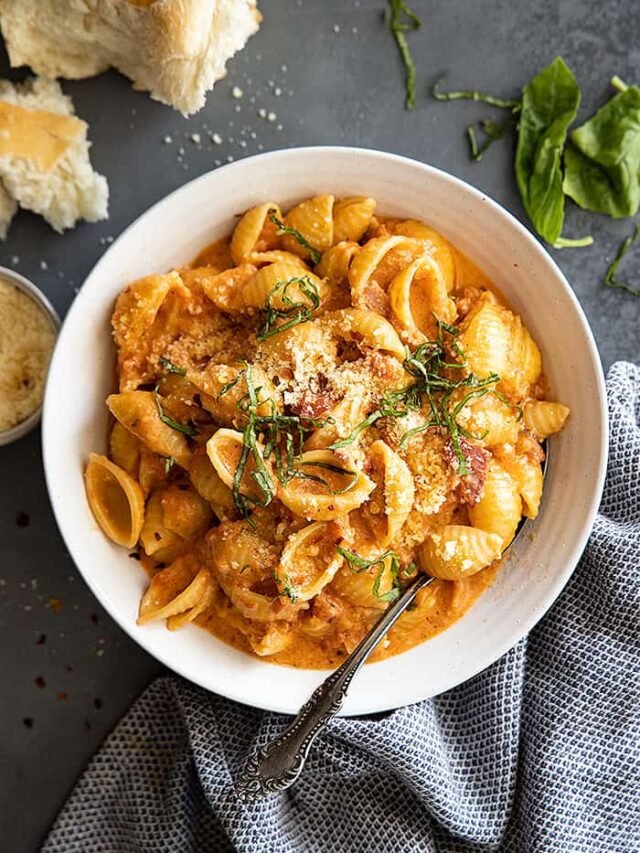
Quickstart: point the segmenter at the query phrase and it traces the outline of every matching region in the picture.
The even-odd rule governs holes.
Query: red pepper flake
[[[90,617],[92,623],[97,625],[99,621],[99,617],[96,613],[92,613],[91,612]]]
[[[50,596],[47,600],[47,606],[55,613],[60,613],[62,610],[62,602],[59,598],[54,596]]]
[[[63,691],[59,691],[57,695],[57,700],[62,701],[67,700],[68,696],[67,692]]]
[[[34,724],[34,719],[30,717],[24,717],[22,721],[25,727],[29,729],[33,728]]]
[[[41,633],[38,638],[36,642],[37,645],[44,645],[46,642],[46,634],[42,633]]]
[[[35,680],[35,682],[36,686],[42,689],[46,687],[46,682],[43,676],[38,676]]]
[[[25,511],[21,511],[16,514],[15,522],[18,527],[25,528],[29,526],[30,522],[30,517]]]

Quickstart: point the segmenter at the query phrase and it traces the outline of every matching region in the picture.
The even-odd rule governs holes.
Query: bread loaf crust
[[[249,37],[259,29],[261,17],[254,0],[0,0],[0,23],[12,67],[28,65],[37,73],[50,77],[77,79],[93,76],[113,66],[133,81],[135,88],[149,91],[153,98],[175,107],[187,116],[204,106],[205,95],[226,72],[225,62],[244,46]]]

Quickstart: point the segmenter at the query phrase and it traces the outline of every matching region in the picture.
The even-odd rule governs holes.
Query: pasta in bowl
[[[437,513],[437,495],[425,497],[422,476],[432,476],[430,457],[410,456],[397,446],[403,437],[401,418],[388,414],[363,429],[356,442],[332,449],[376,411],[363,406],[364,386],[333,400],[328,414],[299,413],[313,429],[303,432],[302,454],[323,451],[303,460],[296,444],[293,466],[325,480],[336,492],[350,485],[354,475],[316,465],[319,461],[362,474],[355,493],[364,499],[344,517],[308,520],[294,510],[310,487],[325,492],[324,483],[297,476],[281,485],[274,453],[268,452],[270,401],[282,391],[267,372],[267,361],[305,326],[314,365],[333,359],[343,376],[366,356],[383,391],[404,393],[419,380],[404,368],[406,348],[415,355],[423,340],[396,317],[408,300],[416,330],[438,343],[435,319],[410,297],[419,290],[444,297],[434,313],[459,333],[452,337],[443,326],[443,346],[451,358],[453,340],[481,338],[470,318],[474,305],[460,305],[460,281],[474,273],[474,287],[494,293],[484,319],[518,315],[541,353],[547,385],[521,395],[522,376],[514,373],[498,391],[523,410],[503,409],[497,395],[487,393],[466,403],[456,417],[472,437],[488,432],[479,446],[516,482],[522,471],[487,443],[514,447],[512,414],[519,430],[542,436],[555,415],[545,403],[560,399],[571,411],[567,427],[550,439],[551,454],[537,515],[498,562],[461,582],[440,582],[440,599],[426,598],[400,622],[381,660],[361,671],[341,713],[360,714],[398,707],[449,689],[484,668],[519,641],[559,595],[584,547],[601,493],[606,455],[606,412],[601,367],[587,323],[565,279],[543,248],[503,209],[472,187],[434,168],[394,155],[340,147],[277,151],[235,163],[192,181],[148,210],[112,244],[86,280],[65,319],[50,368],[43,413],[43,456],[51,503],[70,554],[98,600],[129,637],[171,669],[203,687],[242,702],[277,711],[296,712],[320,681],[322,660],[298,659],[296,667],[264,664],[315,648],[333,613],[310,620],[317,602],[333,597],[353,614],[355,634],[390,605],[412,562],[420,563],[428,530],[419,538],[415,509]],[[239,305],[233,279],[204,280],[194,267],[219,267],[211,276],[243,266],[237,254],[225,271],[212,255],[193,263],[203,248],[232,235],[242,212],[278,202],[280,223],[303,234],[304,224],[287,216],[304,200],[332,194],[333,239],[318,247],[321,263],[315,263],[291,234],[277,233],[274,246],[262,246],[255,272],[284,263],[286,279],[301,278],[285,295],[312,315],[259,343],[254,334],[267,318],[264,301],[283,275],[269,283],[273,268],[254,279]],[[174,327],[188,323],[197,345],[191,356],[168,348],[162,336],[142,385],[135,372],[146,369],[141,350],[114,376],[113,316],[116,302],[123,317],[140,297],[148,308],[130,328],[119,327],[124,337],[142,335],[154,315]],[[257,530],[242,519],[227,480],[249,421],[275,493],[267,507],[247,506]],[[262,624],[252,638],[222,619],[236,633],[223,641],[198,626],[221,601],[235,619],[240,607],[269,608],[276,595],[287,617]],[[195,545],[229,530],[216,555],[227,560],[235,542],[255,560],[258,544],[276,572],[260,587],[255,567],[229,577],[226,564],[212,569],[209,549],[202,558]],[[108,539],[89,507],[84,472],[93,458],[93,483],[116,491],[113,527],[123,544]],[[408,258],[392,294],[396,315],[391,314],[390,283],[373,272],[419,240],[429,240],[433,250]],[[449,445],[443,462],[451,485],[460,474],[446,426],[415,433],[411,446]],[[377,200],[361,235],[341,231],[353,199]],[[252,451],[243,470],[241,493],[263,502]],[[274,326],[292,319],[282,287],[270,299]],[[231,323],[233,343],[218,364],[206,355],[213,338],[225,336]],[[481,528],[485,521],[470,518],[468,502],[441,525]],[[377,513],[382,488],[405,498],[396,514]],[[357,275],[359,296],[338,303],[336,282]],[[537,501],[535,480],[519,489],[521,505],[532,515]],[[257,396],[238,418],[237,402],[246,394],[245,361]],[[481,361],[467,351],[467,367],[452,374],[483,376]],[[284,627],[305,622],[310,642],[298,637],[278,636]],[[402,522],[410,496],[401,477],[406,463],[415,485],[408,517]],[[485,488],[501,494],[502,479],[487,466]],[[149,576],[131,554],[160,569],[152,593]],[[355,572],[338,547],[373,565]],[[156,392],[166,417],[189,428],[185,434],[159,419]],[[207,380],[193,397],[186,391],[206,370]],[[460,432],[462,454],[479,441]],[[412,409],[405,418],[411,430],[424,412]],[[378,332],[366,322],[369,310],[379,313]],[[414,553],[402,541],[413,529],[416,539]],[[379,240],[394,237],[394,247],[381,253]],[[452,295],[458,314],[447,319],[446,311]],[[514,340],[527,341],[512,320]],[[172,612],[158,613],[181,595]],[[286,592],[288,574],[297,601]],[[334,244],[346,242],[347,250],[331,251]],[[491,536],[508,537],[507,526]],[[319,214],[330,215],[326,198]],[[252,347],[265,355],[252,361]],[[145,279],[143,291],[129,286]],[[289,471],[287,454],[280,470]]]
[[[194,622],[240,650],[274,662],[309,668],[334,667],[346,656],[419,570],[438,578],[389,632],[372,657],[379,660],[408,649],[447,628],[467,610],[492,581],[522,519],[537,517],[543,490],[541,442],[564,427],[569,407],[547,399],[540,350],[519,316],[510,309],[489,280],[443,236],[421,220],[384,216],[373,197],[337,197],[330,193],[307,198],[285,210],[275,200],[259,204],[241,215],[232,233],[205,247],[189,265],[133,281],[118,295],[111,320],[117,352],[118,389],[105,400],[113,419],[107,456],[92,453],[85,472],[87,498],[97,522],[113,542],[135,550],[150,579],[140,604],[138,625],[162,620],[171,632]]]

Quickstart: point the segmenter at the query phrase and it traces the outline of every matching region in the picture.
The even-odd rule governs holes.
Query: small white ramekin
[[[0,266],[0,278],[5,280],[14,285],[34,301],[49,319],[57,335],[60,325],[59,316],[50,302],[40,289],[31,281],[13,270]],[[33,413],[13,427],[0,431],[0,446],[7,445],[25,436],[35,428],[40,421],[42,413],[42,403]]]

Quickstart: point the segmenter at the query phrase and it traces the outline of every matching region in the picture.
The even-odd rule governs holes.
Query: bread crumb
[[[276,122],[277,116],[275,112],[272,111],[268,113],[267,117],[268,121],[272,122]]]
[[[223,144],[222,143],[222,138],[219,133],[213,133],[211,136],[212,142],[217,145]]]
[[[237,85],[233,87],[232,92],[232,96],[237,99],[242,98],[243,94],[243,90],[238,86]]]
[[[195,132],[191,134],[191,140],[194,144],[199,145],[201,142],[201,134]]]
[[[163,139],[163,142],[166,144],[170,144],[173,142],[173,138],[169,135],[165,135]]]

